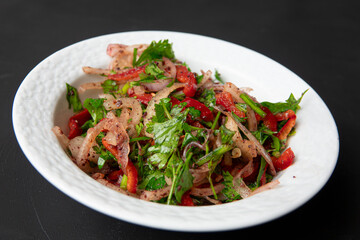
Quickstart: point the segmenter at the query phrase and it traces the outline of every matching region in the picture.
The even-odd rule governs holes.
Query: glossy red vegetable
[[[226,110],[230,112],[234,112],[238,117],[243,118],[245,117],[245,113],[236,108],[235,104],[231,95],[229,92],[223,91],[224,92],[215,95],[216,99],[216,104],[218,105],[222,105]]]
[[[124,81],[132,79],[138,77],[140,73],[145,73],[145,71],[146,65],[143,65],[143,66],[132,68],[124,71],[120,73],[113,74],[109,74],[107,77],[108,79],[118,81]]]
[[[295,116],[295,112],[292,110],[287,110],[287,111],[280,113],[275,114],[275,118],[277,119],[277,121],[289,120],[288,119],[293,117]]]
[[[186,66],[178,65],[176,67],[176,78],[179,82],[184,83],[186,83],[186,85],[183,90],[184,94],[188,97],[192,97],[195,95],[197,88],[197,82],[194,74],[188,70]]]
[[[273,164],[277,171],[279,171],[283,170],[287,168],[292,164],[295,157],[295,156],[291,148],[288,148],[283,152],[279,158],[272,157]]]
[[[186,97],[182,102],[186,102],[187,104],[185,108],[193,107],[201,112],[200,118],[205,121],[212,121],[214,118],[213,114],[209,108],[207,107],[202,103],[192,98],[188,97]]]
[[[129,159],[127,166],[126,165],[127,179],[127,190],[132,193],[136,193],[137,186],[138,180],[138,175],[137,170],[131,161]],[[103,138],[102,141],[103,144],[106,149],[115,156],[117,155],[117,151],[118,151],[117,147],[110,144]]]
[[[122,174],[123,176],[123,172],[120,168],[120,170],[117,170],[113,171],[107,176],[109,180],[113,181],[117,181]]]
[[[138,181],[138,173],[136,168],[132,162],[130,161],[129,160],[126,170],[127,168],[127,178],[128,176],[127,183],[127,190],[132,193],[136,193]]]
[[[292,128],[295,126],[296,120],[296,116],[294,116],[290,118],[286,123],[280,130],[276,136],[278,137],[280,141],[285,140],[290,132],[291,132]]]
[[[263,121],[264,125],[272,131],[275,132],[277,132],[277,120],[275,116],[272,113],[267,107],[261,106],[261,108],[266,114],[266,115],[263,119]]]
[[[190,191],[188,191],[184,193],[182,197],[181,202],[179,205],[182,206],[195,206],[193,200],[190,195]]]
[[[179,105],[181,103],[178,99],[174,97],[169,97],[171,98],[170,102],[171,102],[173,108],[175,105]]]
[[[71,139],[81,135],[82,133],[82,131],[81,126],[87,121],[91,119],[91,116],[87,109],[84,110],[70,117],[68,125],[70,130],[68,138]]]
[[[153,96],[151,94],[145,93],[141,95],[131,94],[130,93],[129,97],[134,97],[140,102],[146,105],[148,105],[148,104],[152,98]]]

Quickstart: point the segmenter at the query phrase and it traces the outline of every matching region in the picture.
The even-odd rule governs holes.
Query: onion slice
[[[106,118],[99,122],[96,126],[88,129],[87,134],[80,148],[78,156],[75,160],[77,165],[85,172],[89,173],[95,171],[90,166],[88,156],[91,148],[94,144],[95,140],[99,133],[105,130],[113,133],[116,139],[117,146],[119,150],[117,155],[115,156],[121,166],[124,173],[126,174],[126,167],[128,163],[129,159],[128,160],[128,155],[130,151],[129,142],[129,137],[125,129],[121,123],[117,119],[111,111]]]
[[[140,103],[134,98],[119,98],[115,100],[109,100],[104,102],[104,106],[106,110],[113,110],[123,108],[131,108],[132,110],[129,117],[129,121],[131,119],[130,123],[126,123],[130,128],[130,130],[129,135],[133,136],[136,133],[135,128],[136,125],[139,124],[142,117],[142,109]],[[123,118],[122,114],[119,120],[121,121],[124,126]]]
[[[235,120],[230,113],[224,111],[217,107],[214,108],[220,111],[228,117],[228,118],[233,120],[244,134],[248,137],[247,138],[255,144],[257,150],[264,158],[269,165],[270,169],[270,173],[274,176],[276,175],[276,171],[273,164],[270,156],[266,150],[245,126]]]
[[[150,191],[146,191],[146,190],[141,193],[140,198],[141,199],[148,201],[156,201],[168,196],[170,192],[171,186],[167,186],[167,187],[161,189]]]
[[[205,196],[210,196],[214,194],[212,189],[210,188],[212,187],[207,187],[209,188],[192,188],[190,194],[194,196],[204,197]],[[214,185],[215,192],[218,194],[219,193],[224,189],[225,185],[224,185],[221,183]]]

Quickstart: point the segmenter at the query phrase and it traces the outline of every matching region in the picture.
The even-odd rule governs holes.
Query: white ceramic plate
[[[153,31],[140,31],[105,35],[80,42],[65,48],[48,57],[33,69],[24,80],[18,90],[13,104],[13,125],[17,139],[24,153],[35,168],[51,183],[70,197],[93,209],[113,217],[133,223],[155,228],[182,231],[213,231],[237,229],[255,225],[272,220],[290,212],[302,205],[317,193],[325,184],[331,175],[336,164],[339,147],[338,132],[333,118],[326,105],[312,88],[296,75],[281,65],[262,55],[246,48],[217,39],[185,33]],[[259,101],[284,101],[292,92],[297,99],[305,89],[309,89],[301,103],[302,109],[298,112],[297,127],[297,134],[291,138],[290,144],[296,156],[295,163],[276,177],[281,182],[277,187],[240,201],[221,205],[190,208],[191,207],[168,206],[144,201],[125,196],[103,186],[81,171],[65,154],[51,130],[54,124],[66,129],[67,119],[73,114],[68,110],[65,95],[65,82],[77,86],[86,81],[97,81],[97,77],[86,76],[82,71],[82,66],[106,67],[110,60],[106,53],[106,48],[109,43],[121,43],[126,44],[149,43],[153,40],[157,40],[168,39],[172,42],[177,58],[183,60],[195,71],[217,69],[224,79],[242,87],[247,86],[254,89],[253,94]]]

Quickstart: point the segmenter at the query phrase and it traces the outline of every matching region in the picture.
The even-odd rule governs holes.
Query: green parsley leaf
[[[139,189],[144,189],[149,191],[154,190],[156,190],[164,187],[166,184],[163,171],[157,170],[151,170],[148,168],[147,168],[145,173],[143,174],[147,176],[145,176],[142,181],[138,186]]]
[[[216,100],[215,93],[213,89],[205,89],[198,100],[203,103],[211,110],[212,110],[215,105],[216,107]]]
[[[228,129],[223,125],[221,125],[220,130],[222,144],[226,144],[230,143],[231,140],[235,133],[235,131],[232,131]]]
[[[201,111],[194,108],[195,107],[190,107],[189,109],[189,113],[191,117],[192,120],[194,120],[199,117],[200,117],[201,113]]]
[[[179,177],[176,182],[175,191],[175,196],[176,200],[180,203],[181,201],[182,195],[187,191],[193,186],[193,181],[194,177],[192,175],[189,170],[189,166],[190,160],[192,156],[192,153],[189,153],[184,164],[184,166],[179,175]]]
[[[269,102],[263,102],[260,104],[266,107],[274,114],[281,112],[284,112],[288,110],[292,110],[296,113],[297,110],[301,108],[300,107],[299,105],[304,95],[308,90],[307,90],[302,93],[301,97],[297,100],[296,99],[292,93],[286,101],[286,102],[271,103]]]
[[[67,90],[66,98],[67,100],[69,105],[69,109],[71,109],[72,106],[74,112],[78,112],[82,110],[83,108],[83,107],[79,98],[78,93],[76,88],[72,86],[67,83],[66,84]]]
[[[171,155],[177,147],[179,140],[180,136],[183,131],[183,126],[187,115],[190,110],[185,110],[185,111],[164,122],[156,122],[151,125],[151,132],[154,136],[155,144],[154,146],[149,147],[148,152],[151,153],[155,153],[148,160],[150,164],[158,165],[159,169],[163,168],[166,164],[167,161]]]
[[[102,119],[106,117],[107,112],[104,106],[103,105],[104,99],[95,99],[89,98],[84,101],[84,107],[88,110],[91,115],[95,125]]]
[[[221,183],[226,186],[225,187],[222,191],[222,192],[226,198],[224,201],[226,202],[230,202],[241,199],[241,197],[238,192],[234,189],[233,180],[233,176],[228,172],[223,172],[222,176],[223,174],[224,181]]]
[[[141,122],[135,126],[138,137],[139,136],[144,126],[142,122]]]
[[[267,138],[271,137],[274,133],[263,124],[260,124],[257,130],[258,131],[253,131],[252,133],[262,145],[264,144]]]
[[[215,69],[215,79],[217,80],[223,84],[226,82],[221,78],[221,74]]]
[[[169,40],[161,40],[158,42],[153,41],[147,49],[145,49],[137,61],[135,62],[134,67],[137,66],[142,65],[146,63],[149,63],[154,60],[161,59],[162,57],[166,57],[170,59],[176,58],[172,48],[172,44],[167,41]]]
[[[105,94],[109,93],[113,93],[118,91],[119,86],[118,86],[116,81],[108,79],[109,80],[105,80],[101,85],[103,89],[103,91]]]

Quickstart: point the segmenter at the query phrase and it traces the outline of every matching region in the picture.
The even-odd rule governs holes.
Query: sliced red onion
[[[270,156],[266,150],[245,126],[238,122],[234,120],[231,114],[220,109],[221,108],[215,107],[213,107],[224,114],[230,119],[230,118],[233,119],[242,132],[247,136],[247,138],[255,144],[257,150],[264,158],[269,165],[270,169],[270,173],[274,176],[276,175],[276,171],[274,167]]]

